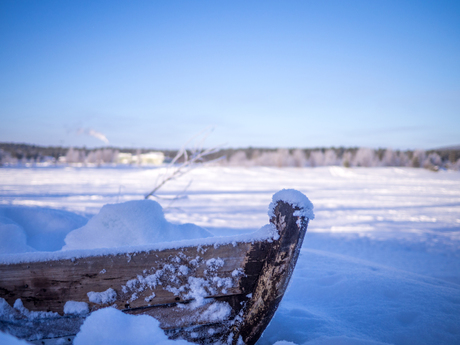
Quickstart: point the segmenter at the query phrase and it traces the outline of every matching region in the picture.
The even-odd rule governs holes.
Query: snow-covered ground
[[[174,223],[194,223],[207,229],[215,235],[230,235],[255,231],[268,222],[267,210],[273,194],[283,188],[293,188],[305,193],[314,204],[316,217],[310,224],[301,254],[289,288],[276,314],[258,344],[291,343],[301,344],[460,344],[460,173],[448,171],[433,172],[423,169],[401,168],[348,168],[336,167],[308,168],[266,168],[208,167],[197,169],[180,179],[165,185],[158,194],[165,198],[176,196],[193,180],[185,196],[172,203],[167,199],[157,199],[165,210],[167,220]],[[0,168],[0,210],[8,208],[10,214],[20,215],[21,206],[35,207],[45,223],[46,208],[68,211],[90,219],[104,204],[143,199],[164,169],[104,168],[69,168]],[[65,217],[66,221],[75,228],[81,217]],[[36,239],[35,245],[47,246]],[[24,224],[32,230],[34,224]],[[64,244],[52,243],[55,247]]]

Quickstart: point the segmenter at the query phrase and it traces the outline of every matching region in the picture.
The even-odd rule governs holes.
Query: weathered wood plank
[[[238,332],[234,332],[233,344],[237,344],[239,336],[241,337],[245,344],[250,345],[255,344],[272,318],[278,307],[285,292],[296,264],[306,231],[308,224],[308,218],[300,217],[294,215],[299,208],[284,202],[279,201],[274,211],[275,215],[270,221],[275,225],[279,232],[280,238],[269,247],[269,251],[265,260],[253,293],[252,297],[248,302],[241,320],[237,321],[235,328]]]
[[[19,297],[27,309],[34,311],[53,311],[63,315],[64,302],[71,301],[87,302],[93,311],[103,306],[90,302],[88,292],[103,292],[110,288],[116,291],[117,296],[114,302],[119,309],[134,308],[151,305],[160,305],[191,300],[188,280],[190,276],[208,281],[209,297],[245,293],[240,287],[239,282],[242,276],[242,267],[247,254],[253,246],[249,243],[238,243],[219,246],[186,247],[179,250],[173,249],[108,256],[87,257],[80,259],[0,265],[0,297],[4,298],[11,306]],[[208,265],[211,259],[218,261],[213,265]],[[155,295],[150,301],[145,302],[145,298]],[[180,289],[183,286],[183,291],[174,293],[175,289]],[[241,273],[231,275],[238,268]],[[224,279],[225,286],[217,286]]]

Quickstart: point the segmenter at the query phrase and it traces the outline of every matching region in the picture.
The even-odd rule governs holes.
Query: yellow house
[[[153,152],[143,153],[145,154],[134,155],[130,153],[119,153],[117,161],[119,164],[130,164],[151,165],[159,165],[163,164],[165,157],[163,152]]]
[[[141,164],[155,165],[159,165],[163,164],[164,160],[165,157],[163,152],[149,152],[140,155],[140,160]]]
[[[133,155],[130,153],[118,153],[117,159],[117,163],[120,164],[131,164],[133,161]]]

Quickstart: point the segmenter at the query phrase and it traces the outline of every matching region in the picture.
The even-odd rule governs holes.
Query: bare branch
[[[153,188],[151,192],[145,195],[145,199],[155,195],[155,193],[167,183],[180,177],[189,172],[198,166],[215,162],[223,158],[221,157],[206,162],[206,157],[215,153],[220,149],[217,147],[207,149],[203,149],[203,145],[205,140],[209,135],[213,128],[208,128],[192,138],[178,151],[176,155],[166,169],[165,173],[158,178],[154,188]],[[187,151],[186,145],[196,142],[195,148]],[[182,160],[179,164],[178,162]]]

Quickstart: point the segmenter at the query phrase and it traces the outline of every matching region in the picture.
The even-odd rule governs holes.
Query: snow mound
[[[89,307],[87,303],[85,302],[71,301],[67,301],[64,306],[64,314],[77,314],[75,315],[84,314],[88,314],[89,312]]]
[[[72,230],[82,227],[87,223],[87,219],[74,213],[66,211],[47,208],[35,207],[5,206],[0,207],[0,254],[6,254],[26,252],[37,250],[40,251],[55,251],[60,250],[63,246],[65,236]]]
[[[15,337],[6,333],[0,332],[0,344],[7,345],[24,345],[29,344],[29,343],[23,340],[18,339]]]
[[[24,229],[8,218],[0,216],[0,254],[7,254],[20,253],[32,251],[34,249],[27,245],[27,236]]]
[[[94,292],[92,291],[87,293],[87,295],[89,299],[89,301],[98,304],[105,304],[112,303],[116,301],[117,295],[116,291],[111,288],[107,290],[102,292]]]
[[[80,331],[75,338],[73,344],[76,345],[102,345],[106,344],[115,345],[124,345],[128,344],[145,345],[149,345],[153,344],[160,345],[184,345],[191,344],[183,340],[172,340],[168,339],[164,332],[159,326],[159,321],[147,315],[128,315],[116,309],[108,307],[94,312],[85,320]]]
[[[84,249],[109,248],[141,245],[164,242],[210,237],[213,235],[203,228],[193,224],[187,224],[177,225],[169,223],[165,218],[162,208],[159,203],[152,200],[139,200],[116,204],[107,204],[84,226],[71,232],[66,236],[63,250]]]
[[[274,212],[276,205],[278,201],[283,201],[301,209],[293,214],[296,216],[303,216],[311,220],[315,218],[313,210],[314,207],[310,200],[302,193],[294,189],[283,189],[273,195],[272,200],[270,204],[268,214],[270,218],[275,216]]]

